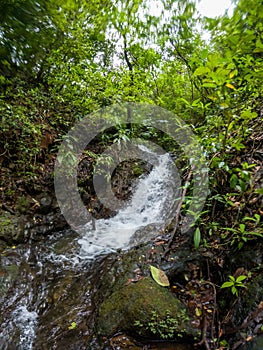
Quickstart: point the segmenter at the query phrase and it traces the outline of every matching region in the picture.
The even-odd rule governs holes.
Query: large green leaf
[[[170,285],[168,278],[164,271],[155,267],[151,265],[150,264],[150,268],[153,279],[160,285],[165,287]]]

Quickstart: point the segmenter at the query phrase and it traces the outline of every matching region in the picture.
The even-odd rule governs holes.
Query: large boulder
[[[119,331],[125,331],[145,338],[149,337],[159,339],[172,339],[192,341],[196,340],[199,336],[200,332],[192,326],[190,317],[187,313],[186,307],[166,288],[160,286],[148,276],[135,283],[131,283],[117,290],[102,303],[99,309],[99,315],[97,321],[97,328],[99,333],[103,336],[110,336]]]

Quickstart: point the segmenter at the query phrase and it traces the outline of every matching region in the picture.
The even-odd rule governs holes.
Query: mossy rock
[[[148,338],[162,339],[195,340],[199,335],[199,330],[192,327],[190,318],[184,305],[166,288],[160,286],[149,277],[147,277],[135,283],[132,283],[116,291],[100,305],[97,323],[97,329],[99,334],[103,336],[110,336],[119,331],[123,331],[143,337]]]
[[[238,327],[240,325],[244,322],[248,315],[258,308],[259,304],[262,302],[263,288],[263,272],[253,279],[253,280],[247,287],[240,296],[237,302],[234,307],[232,314],[231,320],[234,326]]]
[[[12,215],[9,213],[4,211],[0,211],[0,239],[4,241],[9,245],[17,244],[19,243],[23,243],[24,241],[24,229],[25,223],[23,217],[16,216]]]

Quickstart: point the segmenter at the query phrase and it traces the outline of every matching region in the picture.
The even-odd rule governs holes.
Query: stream
[[[96,347],[89,344],[93,330],[86,325],[92,318],[96,307],[92,299],[94,292],[94,280],[98,280],[99,262],[102,257],[119,249],[127,249],[154,237],[135,235],[137,230],[150,224],[154,224],[159,229],[164,227],[170,219],[176,204],[176,199],[180,196],[178,188],[174,180],[177,176],[174,164],[168,153],[156,156],[156,163],[148,175],[141,176],[133,192],[132,198],[113,218],[96,220],[96,230],[92,229],[92,223],[85,224],[80,235],[69,229],[44,237],[40,237],[37,241],[32,239],[26,244],[10,248],[1,254],[0,277],[1,319],[0,338],[0,350],[11,349],[25,350],[38,349],[82,349],[83,344],[89,345],[91,349]],[[79,337],[72,339],[63,339],[63,332],[74,327],[74,321],[78,326],[78,332],[83,336],[81,341]]]

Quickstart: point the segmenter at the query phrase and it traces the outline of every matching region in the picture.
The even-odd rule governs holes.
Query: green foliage
[[[163,320],[155,311],[153,311],[150,319],[145,323],[140,322],[142,321],[135,321],[134,326],[139,329],[139,334],[142,328],[147,331],[151,334],[156,336],[162,339],[172,339],[176,338],[177,339],[182,337],[184,332],[182,326],[185,322],[189,320],[189,318],[186,313],[186,309],[182,309],[178,315],[172,315],[168,309],[166,312],[166,316]]]
[[[41,67],[50,48],[62,33],[55,25],[55,11],[53,12],[50,1],[42,0],[38,1],[32,0],[25,1],[21,0],[2,0],[0,7],[0,30],[1,34],[0,67],[0,74],[13,76],[17,68],[30,75],[36,76],[41,73]],[[57,5],[60,4],[58,0]]]
[[[201,238],[201,234],[200,229],[201,228],[197,227],[194,233],[194,245],[195,249],[198,249],[200,245]]]
[[[241,223],[236,228],[232,228],[226,227],[225,230],[233,233],[232,237],[231,238],[231,245],[238,243],[238,249],[241,249],[246,242],[250,240],[252,240],[258,237],[263,238],[263,233],[261,233],[258,231],[248,231],[245,224]],[[256,221],[257,222],[258,222],[257,218]]]
[[[230,170],[229,173],[232,174],[230,178],[230,188],[233,189],[237,190],[241,192],[245,193],[247,189],[251,186],[251,179],[252,173],[251,168],[252,170],[254,166],[255,168],[255,164],[249,164],[246,162],[241,164],[242,168],[237,167]]]
[[[18,166],[18,169],[23,169],[24,173],[33,169],[36,160],[35,158],[38,152],[37,146],[38,147],[41,135],[42,124],[36,123],[35,112],[37,115],[37,110],[33,108],[30,102],[27,106],[24,98],[22,103],[13,102],[4,104],[5,103],[0,103],[0,110],[3,117],[2,118],[0,136],[0,147],[2,155],[6,160],[3,165],[7,165],[12,162]],[[22,94],[16,94],[17,100],[20,99]],[[27,169],[25,168],[27,164],[32,165]]]
[[[243,156],[251,146],[252,133],[261,128],[260,114],[262,110],[263,47],[262,42],[262,0],[237,0],[233,16],[225,15],[215,19],[201,18],[197,15],[194,2],[189,0],[180,1],[162,0],[160,4],[160,16],[153,14],[150,3],[145,0],[121,0],[116,3],[108,0],[99,1],[47,0],[34,1],[5,0],[0,3],[0,110],[1,114],[0,145],[0,162],[3,167],[12,169],[20,175],[34,178],[40,163],[45,163],[48,152],[55,151],[70,127],[84,116],[102,107],[125,101],[147,102],[161,106],[177,115],[188,123],[199,138],[209,163],[210,173],[210,194],[194,235],[194,245],[197,250],[201,239],[217,235],[225,242],[242,247],[249,239],[261,238],[262,222],[258,217],[259,213],[249,207],[248,198],[258,198],[263,190],[254,184],[258,163]],[[180,154],[179,160],[183,175],[190,161],[182,158],[177,144],[165,134],[150,128],[127,127],[122,126],[100,136],[100,144],[118,143],[139,135],[157,143],[168,151]],[[212,33],[209,42],[205,42],[200,35],[200,24]],[[191,200],[192,185],[190,182],[182,209],[186,211]],[[70,150],[66,155],[69,165],[77,162]],[[217,217],[222,209],[226,214],[225,223]],[[48,145],[43,137],[47,133],[53,137]],[[212,214],[212,220],[203,224],[201,219],[205,219]],[[260,143],[254,138],[253,147]]]
[[[238,290],[241,288],[246,288],[246,287],[243,283],[243,281],[248,277],[244,275],[240,275],[239,277],[235,278],[235,277],[230,275],[229,277],[229,281],[223,283],[221,287],[222,288],[231,288],[231,291],[233,295],[238,296]]]

